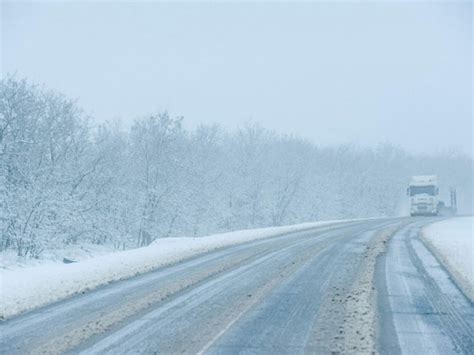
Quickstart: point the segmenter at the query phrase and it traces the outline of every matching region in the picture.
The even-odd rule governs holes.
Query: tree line
[[[136,119],[129,130],[112,123],[98,125],[72,100],[58,93],[12,77],[5,77],[0,84],[0,251],[13,250],[21,257],[39,257],[44,249],[85,242],[112,245],[118,248],[130,248],[148,245],[157,238],[176,236],[200,236],[217,232],[329,219],[400,215],[406,198],[405,192],[409,177],[421,173],[438,174],[442,187],[456,186],[458,190],[460,211],[472,212],[473,161],[471,157],[455,152],[440,153],[427,156],[413,155],[396,146],[384,144],[371,148],[346,145],[323,147],[297,137],[277,134],[250,122],[232,133],[216,125],[203,125],[190,131],[183,127],[183,119],[163,112]]]

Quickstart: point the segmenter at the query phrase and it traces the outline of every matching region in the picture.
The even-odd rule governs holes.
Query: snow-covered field
[[[0,281],[0,318],[4,319],[12,316],[65,298],[69,296],[93,289],[99,286],[147,272],[162,266],[167,265],[220,248],[259,239],[276,236],[287,233],[301,231],[320,226],[343,222],[345,221],[323,221],[321,222],[308,223],[286,226],[239,231],[197,238],[173,238],[159,239],[147,247],[113,253],[70,264],[55,263],[23,268],[5,269],[1,270]]]
[[[435,223],[425,228],[423,232],[423,238],[430,248],[447,268],[460,287],[471,300],[474,300],[474,217],[458,217]]]

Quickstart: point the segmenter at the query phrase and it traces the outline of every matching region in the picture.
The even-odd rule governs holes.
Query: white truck
[[[436,175],[420,175],[418,176],[412,176],[409,186],[407,190],[407,194],[410,198],[410,216],[437,216],[439,212],[438,208],[439,206],[439,193],[437,177]]]

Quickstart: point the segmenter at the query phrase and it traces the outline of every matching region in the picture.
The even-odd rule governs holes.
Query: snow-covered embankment
[[[474,301],[474,217],[461,217],[450,219],[432,224],[423,230],[423,239],[432,251],[448,270],[458,285],[469,298]]]
[[[196,238],[186,238],[188,237],[159,239],[150,246],[121,252],[117,252],[71,264],[52,264],[13,270],[1,270],[0,279],[0,319],[8,318],[18,314],[98,287],[113,282],[128,278],[201,254],[224,247],[259,239],[267,238],[289,233],[307,230],[315,227],[344,222],[342,221],[322,221],[324,222],[307,223],[288,226],[246,230]]]

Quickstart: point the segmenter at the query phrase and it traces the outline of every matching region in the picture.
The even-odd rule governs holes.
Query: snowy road
[[[453,282],[446,270],[418,238],[420,231],[421,223],[414,223],[404,228],[392,238],[386,255],[380,258],[377,268],[377,284],[379,291],[379,301],[381,330],[380,335],[380,348],[391,353],[395,352],[429,354],[473,353],[474,347],[474,306]]]
[[[394,353],[450,353],[468,353],[472,346],[474,308],[449,278],[446,272],[418,239],[419,228],[431,219],[388,219],[345,223],[248,243],[219,250],[125,281],[115,283],[9,320],[0,325],[1,342],[0,353],[155,353],[326,353],[331,351],[368,352],[375,350]]]

